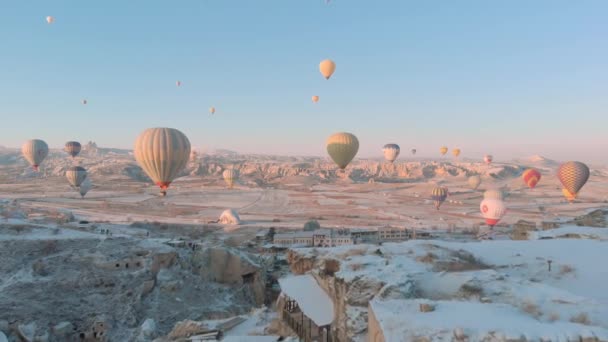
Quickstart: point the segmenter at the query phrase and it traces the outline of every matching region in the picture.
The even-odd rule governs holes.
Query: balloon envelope
[[[183,133],[176,129],[170,128],[150,128],[140,134],[135,143],[134,152],[135,158],[138,163],[146,173],[161,189],[161,194],[165,195],[166,191],[170,184],[178,175],[186,165],[189,159],[191,148],[189,140]]]
[[[85,169],[79,166],[75,166],[77,167],[71,167],[67,170],[65,174],[68,181],[73,187],[79,187],[86,178],[87,177],[87,173]]]
[[[394,162],[400,153],[400,147],[396,144],[387,144],[383,146],[383,151],[385,159],[390,162]]]
[[[333,74],[336,68],[336,64],[331,60],[327,59],[320,62],[319,67],[320,73],[327,79],[329,79]]]
[[[319,96],[312,96],[312,101],[313,103],[317,103],[319,100]]]
[[[22,152],[23,156],[30,164],[34,169],[34,170],[38,170],[39,166],[48,155],[48,145],[42,140],[37,139],[33,139],[25,142],[22,146]]]
[[[459,148],[456,148],[452,150],[452,153],[454,157],[458,157],[460,155],[461,151]]]
[[[570,161],[560,165],[557,174],[558,178],[562,184],[565,189],[570,193],[572,199],[567,199],[572,202],[577,196],[580,189],[584,186],[588,179],[590,175],[590,171],[588,167],[583,163],[575,161]]]
[[[448,147],[444,146],[440,148],[440,153],[441,155],[445,155],[448,151]]]
[[[70,141],[66,143],[64,149],[70,156],[74,157],[78,155],[80,153],[81,149],[81,144],[78,142],[74,141]]]
[[[489,165],[492,161],[493,160],[493,156],[491,155],[485,155],[484,158],[484,162]]]
[[[213,107],[210,107],[209,111],[212,115],[213,114],[216,112],[216,109]]]
[[[480,176],[478,175],[474,175],[470,177],[469,176],[468,182],[469,186],[473,189],[475,190],[478,188],[482,181]]]
[[[440,207],[447,197],[448,193],[448,189],[446,187],[440,186],[441,187],[436,187],[432,190],[431,197],[437,210],[439,210]]]
[[[359,148],[359,141],[354,134],[343,132],[332,134],[326,141],[326,148],[329,155],[338,166],[341,169],[345,169],[347,165],[351,162],[357,153]]]
[[[504,193],[502,190],[496,189],[489,189],[484,192],[484,199],[500,199],[500,200],[504,199]]]
[[[89,179],[90,178],[86,178],[81,184],[78,190],[82,198],[84,198],[84,197],[92,187],[92,185]]]
[[[541,179],[541,175],[539,171],[533,168],[532,168],[525,170],[522,175],[522,178],[524,182],[529,188],[533,189]]]
[[[55,21],[54,17],[50,16],[47,16],[46,18],[46,22],[49,24],[51,24]]]
[[[506,212],[506,207],[504,203],[501,199],[491,199],[485,198],[480,204],[480,211],[482,215],[485,219],[486,223],[487,224],[493,227],[500,221]]]
[[[411,149],[411,152],[414,156],[416,154],[417,150],[415,149]]]
[[[232,169],[226,169],[223,173],[223,177],[229,188],[232,188],[235,182],[238,178],[239,174],[238,170]]]

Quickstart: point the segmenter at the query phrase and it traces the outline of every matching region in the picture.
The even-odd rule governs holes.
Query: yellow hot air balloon
[[[233,188],[233,186],[236,180],[238,180],[239,174],[238,170],[232,169],[226,169],[223,173],[223,177],[229,188]]]
[[[576,194],[572,194],[568,189],[564,188],[562,188],[562,193],[567,200],[572,203],[576,199],[577,195]]]
[[[210,107],[209,112],[213,115],[216,111],[215,107]]]
[[[590,175],[590,169],[583,163],[575,161],[571,161],[561,164],[557,173],[558,178],[563,185],[564,189],[568,191],[568,195],[564,192],[565,197],[571,202],[573,202],[581,188],[585,185]]]
[[[480,176],[478,175],[474,175],[470,177],[469,176],[468,182],[469,186],[473,189],[475,190],[478,188],[482,181]]]
[[[79,166],[75,166],[77,167],[72,167],[67,170],[65,174],[66,177],[69,183],[74,187],[79,187],[86,178],[87,177],[87,173],[85,169]]]
[[[319,96],[312,96],[312,101],[313,103],[317,103],[319,100]]]
[[[459,148],[456,148],[452,150],[452,153],[454,157],[458,157],[460,155],[461,151]]]
[[[170,128],[150,128],[140,134],[135,143],[134,152],[135,158],[138,163],[146,173],[161,189],[161,194],[165,196],[168,187],[186,165],[189,159],[191,147],[189,140],[183,133],[176,129]]]
[[[55,19],[53,18],[55,17],[49,16],[46,17],[46,21],[49,25],[50,24],[54,23]]]
[[[42,162],[47,156],[49,151],[48,146],[43,140],[36,139],[32,139],[25,142],[22,146],[22,153],[24,158],[30,163],[34,170],[38,171],[39,166]]]
[[[353,134],[344,132],[332,134],[326,141],[326,148],[328,153],[334,162],[338,165],[340,169],[345,169],[347,165],[351,162],[357,153],[359,148],[359,141]]]
[[[319,67],[320,73],[326,78],[324,79],[329,79],[332,75],[336,69],[336,65],[332,60],[328,59],[327,59],[320,62]]]
[[[440,153],[442,156],[445,155],[448,151],[448,147],[444,146],[440,148]]]

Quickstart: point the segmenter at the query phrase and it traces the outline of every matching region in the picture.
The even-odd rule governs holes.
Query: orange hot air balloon
[[[440,149],[440,153],[442,156],[446,154],[448,151],[448,147],[444,146],[443,145]]]
[[[336,64],[332,60],[328,59],[322,61],[319,65],[319,70],[323,77],[328,80],[333,74],[336,68]]]
[[[452,150],[452,152],[453,156],[457,158],[460,155],[461,151],[459,148],[456,148]]]
[[[319,100],[319,96],[312,96],[312,101],[313,103],[317,103]]]
[[[567,200],[572,203],[576,199],[576,195],[571,193],[570,192],[568,189],[564,188],[562,188],[562,193]]]
[[[530,189],[534,189],[537,184],[540,180],[541,179],[541,175],[539,171],[533,168],[532,168],[525,170],[522,175],[523,180]]]

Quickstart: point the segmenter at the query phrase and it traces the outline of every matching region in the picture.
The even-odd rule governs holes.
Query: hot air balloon
[[[48,155],[48,145],[44,141],[37,139],[33,139],[25,142],[22,146],[22,153],[25,159],[32,165],[33,169],[37,171],[39,170],[39,166],[42,162]]]
[[[500,220],[504,215],[507,209],[504,203],[501,199],[489,199],[485,198],[480,204],[480,211],[486,222],[489,226],[494,227]]]
[[[86,178],[87,177],[87,173],[85,169],[79,166],[74,166],[76,167],[71,167],[66,171],[65,175],[69,183],[74,187],[79,187]]]
[[[312,96],[312,101],[313,103],[317,103],[319,100],[319,96]]]
[[[537,170],[533,168],[532,168],[525,170],[522,175],[523,180],[530,189],[533,189],[541,179],[541,173]]]
[[[417,151],[416,149],[411,149],[412,156],[413,155],[415,155]]]
[[[331,60],[327,59],[320,62],[319,67],[320,72],[327,80],[331,77],[334,72],[336,68],[336,64]]]
[[[83,105],[85,105],[89,102],[85,99],[83,99],[82,102]]]
[[[431,195],[431,199],[434,201],[434,205],[438,211],[440,207],[447,197],[448,193],[448,189],[446,187],[440,186],[439,187],[435,187],[432,191]]]
[[[80,186],[78,189],[79,192],[81,196],[81,198],[84,198],[85,196],[92,187],[92,185],[88,177],[80,184]]]
[[[588,167],[583,163],[575,161],[570,161],[560,165],[557,174],[558,178],[563,185],[564,189],[568,191],[570,196],[564,196],[571,202],[573,202],[581,188],[585,185],[590,175],[590,171]]]
[[[70,141],[66,143],[64,149],[73,159],[75,157],[80,153],[81,149],[81,144],[78,142],[74,141]]]
[[[576,198],[577,196],[572,194],[568,189],[564,188],[562,188],[562,193],[567,200],[572,203]]]
[[[484,199],[497,199],[501,200],[504,199],[505,195],[503,191],[498,189],[489,189],[484,192]]]
[[[396,144],[388,144],[384,145],[383,150],[384,156],[386,160],[392,163],[394,162],[400,153],[400,147]]]
[[[341,169],[345,169],[347,165],[351,162],[357,153],[359,148],[359,141],[353,134],[344,132],[332,134],[326,141],[326,148],[328,153],[332,159],[338,166]]]
[[[46,21],[49,25],[50,24],[54,23],[55,19],[53,18],[55,17],[49,16],[46,17]]]
[[[223,177],[229,188],[233,188],[233,186],[236,180],[238,180],[239,174],[238,170],[232,169],[226,169],[223,173]]]
[[[490,165],[493,159],[493,156],[491,155],[485,155],[484,158],[484,162],[489,165],[489,163]]]
[[[459,148],[456,148],[452,150],[452,152],[453,156],[457,158],[460,155],[461,151]]]
[[[190,155],[191,148],[189,140],[183,133],[176,129],[170,128],[149,128],[140,134],[135,143],[134,152],[135,158],[138,163],[146,173],[161,189],[161,194],[165,196],[168,187],[186,165]]]
[[[211,115],[212,114],[213,115],[216,111],[215,107],[210,107],[209,111]]]
[[[482,181],[480,176],[478,175],[473,175],[468,178],[468,183],[471,188],[475,190],[478,188]]]
[[[440,148],[440,153],[442,156],[445,155],[448,151],[448,147],[444,146]]]
[[[176,81],[176,86],[179,87],[181,86],[181,81],[177,80],[179,81]]]

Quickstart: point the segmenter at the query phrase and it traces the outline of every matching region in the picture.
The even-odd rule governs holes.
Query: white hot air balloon
[[[482,181],[480,176],[478,175],[473,175],[468,178],[468,183],[471,188],[475,190],[478,188]]]
[[[79,187],[86,178],[87,177],[87,173],[85,169],[79,166],[74,166],[76,167],[71,167],[66,171],[65,175],[69,183],[74,187]]]
[[[179,174],[187,164],[190,156],[191,148],[189,140],[183,133],[176,129],[170,128],[150,128],[140,134],[135,143],[134,152],[135,158],[138,163],[146,173],[161,189],[161,194],[165,197],[167,189],[171,183]]]
[[[223,177],[229,188],[233,188],[235,181],[238,180],[239,174],[238,170],[232,169],[226,169],[223,173]]]
[[[397,144],[391,143],[392,144],[388,144],[384,145],[383,150],[384,156],[386,160],[392,163],[396,160],[400,153],[400,148]]]
[[[212,114],[213,115],[216,111],[215,107],[210,107],[209,111],[211,115]]]
[[[33,169],[37,171],[39,170],[39,166],[48,155],[48,145],[42,140],[37,139],[33,139],[25,142],[22,146],[22,153],[24,158],[29,162]]]
[[[507,210],[505,203],[500,199],[485,198],[480,204],[480,211],[487,224],[493,228],[502,218],[505,214]]]

